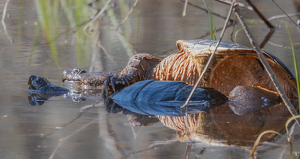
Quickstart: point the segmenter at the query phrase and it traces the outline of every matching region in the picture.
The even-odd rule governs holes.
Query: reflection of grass
[[[22,31],[23,17],[24,4],[24,0],[20,0],[20,6],[19,4],[20,8],[19,13],[18,17],[19,17],[18,21],[18,25],[17,29],[18,35],[17,33],[18,37],[17,36],[18,43],[21,43],[22,37],[21,39]]]
[[[59,62],[57,56],[57,51],[56,44],[52,41],[55,39],[55,35],[58,35],[57,27],[58,19],[58,0],[52,0],[54,1],[46,0],[41,1],[39,0],[35,0],[35,3],[38,14],[39,22],[45,33],[45,35],[49,43],[49,46],[51,50],[51,55],[56,65],[59,66]]]
[[[80,29],[75,33],[76,41],[75,40],[76,48],[76,52],[77,62],[80,67],[82,67],[84,63],[85,60],[89,60],[90,54],[90,41],[89,37],[86,36],[82,29]],[[69,0],[69,4],[68,8],[72,7],[72,2],[74,1],[74,5],[76,9],[72,10],[76,13],[74,13],[75,17],[74,18],[69,20],[71,23],[71,21],[75,21],[76,22],[76,26],[73,27],[75,27],[80,25],[84,23],[88,20],[89,17],[88,12],[89,14],[89,9],[90,8],[86,7],[86,1],[81,0]],[[62,1],[64,0],[60,0]]]
[[[126,7],[126,2],[123,0],[119,0],[120,10],[122,18],[123,19],[125,18],[126,14],[129,11],[127,5]],[[125,32],[124,31],[124,36],[128,38],[129,36],[130,38],[130,32],[125,30],[129,30],[130,28],[129,24],[130,25],[129,21],[126,21],[123,25]],[[118,23],[117,27],[119,25]]]
[[[288,125],[289,127],[290,122],[298,118],[300,118],[300,115],[295,116],[291,117],[286,121],[285,126],[285,128],[287,136],[286,138],[278,132],[276,131],[271,130],[267,130],[261,133],[257,138],[255,142],[252,150],[250,155],[253,159],[253,155],[259,143],[262,136],[269,133],[273,133],[285,138],[289,143],[290,147],[290,157],[291,159],[293,158],[292,154],[293,156],[293,151],[297,153],[298,153],[294,148],[290,139],[289,129]]]
[[[128,56],[129,57],[134,56],[132,55],[136,52],[135,51],[127,40],[123,35],[120,35],[124,33],[123,32],[120,28],[120,26],[117,30],[117,34],[116,34],[118,37]],[[117,18],[113,9],[108,9],[107,12],[108,16],[111,21],[111,22],[114,27],[118,27],[119,25]],[[106,3],[106,0],[103,0],[103,3]],[[123,7],[125,7],[124,4]]]
[[[40,29],[43,30],[45,36],[49,44],[51,52],[51,56],[53,60],[58,67],[60,66],[59,58],[58,57],[57,44],[56,42],[61,32],[59,31],[61,26],[60,20],[66,17],[68,26],[72,30],[76,29],[76,27],[85,22],[88,21],[89,16],[88,13],[88,8],[85,1],[79,0],[35,0],[35,4],[38,16],[38,22],[37,33]],[[87,59],[86,53],[89,53],[89,40],[82,31],[77,31],[75,34],[76,55],[78,63],[82,63],[83,60]],[[37,45],[37,41],[39,40],[39,34],[36,34],[35,42],[34,43],[33,50],[34,52]],[[65,12],[61,12],[60,10],[61,9]]]
[[[255,142],[252,150],[250,155],[252,156],[254,153],[263,135],[270,133],[273,133],[278,135],[282,137],[285,137],[283,136],[278,132],[273,130],[267,130],[265,131],[261,133],[260,133]]]
[[[285,138],[289,143],[290,145],[290,158],[292,159],[293,157],[293,151],[296,152],[297,152],[294,148],[292,143],[291,140],[289,132],[289,125],[291,122],[292,121],[298,118],[300,118],[300,115],[298,115],[296,116],[290,117],[285,123],[285,128],[287,136],[288,137],[285,137],[278,132],[273,130],[267,130],[261,133],[260,133],[255,142],[252,150],[250,154],[252,159],[253,157],[253,155],[259,143],[262,136],[269,133],[277,134],[278,135]]]
[[[36,28],[34,41],[33,42],[33,46],[31,52],[31,58],[29,59],[29,63],[31,63],[32,56],[34,55],[36,48],[40,39],[40,32],[41,28],[40,23],[38,23]]]
[[[294,48],[293,43],[290,32],[288,26],[287,22],[286,25],[287,29],[291,44],[293,56],[294,62],[295,71],[297,84],[298,98],[298,105],[300,109],[300,88],[299,77],[298,70],[297,61]],[[300,110],[299,108],[299,112],[300,114]]]

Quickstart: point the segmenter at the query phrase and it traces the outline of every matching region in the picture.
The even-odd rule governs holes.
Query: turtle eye
[[[36,83],[39,84],[41,84],[43,81],[43,79],[38,77],[36,79]]]
[[[81,69],[76,67],[76,69],[75,67],[72,71],[73,74],[77,74],[81,72]]]
[[[76,68],[78,67],[72,69],[72,74],[77,74],[86,73],[86,71],[80,68]]]
[[[28,83],[30,86],[32,83],[37,77],[33,75],[32,74],[29,78]]]

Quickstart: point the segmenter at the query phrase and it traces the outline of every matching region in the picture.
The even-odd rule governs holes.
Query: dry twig
[[[249,10],[253,10],[254,9],[250,6],[248,6],[242,3],[234,1],[236,2],[234,3],[236,3],[241,7],[245,8]],[[225,0],[215,0],[217,1],[224,4],[231,5],[231,1]]]
[[[266,36],[262,42],[259,47],[262,48],[265,46],[265,45],[269,40],[275,31],[275,27],[269,22],[257,8],[250,0],[246,0],[250,6],[246,7],[247,8],[250,10],[254,10],[254,11],[264,22],[268,27],[270,30],[268,34]],[[216,0],[219,2],[226,4],[230,4],[230,2],[226,0]],[[240,8],[241,4],[244,8],[245,6],[246,5],[239,3],[237,3],[236,1],[237,6],[238,4]]]
[[[281,18],[284,18],[288,16],[288,17],[295,16],[299,16],[300,14],[300,13],[289,13],[291,14],[284,13],[286,14],[271,16],[273,17],[268,18],[268,21],[270,21]]]
[[[185,0],[184,10],[183,11],[182,16],[185,16],[186,14],[187,7],[188,1],[189,0]]]
[[[69,135],[63,138],[59,139],[59,143],[58,144],[51,154],[49,158],[50,159],[52,159],[56,153],[58,149],[63,143],[63,142],[76,134],[82,130],[83,130],[90,125],[98,121],[98,118],[95,118],[95,119],[88,123],[83,125],[76,130],[74,131]],[[100,113],[99,117],[101,115]]]
[[[190,2],[187,2],[188,4],[189,5],[204,11],[208,13],[207,9],[204,7],[196,5]],[[220,14],[212,12],[211,10],[210,12],[211,14],[221,18],[226,19],[226,17]],[[182,0],[179,1],[181,2],[185,2],[186,4],[186,1]],[[230,22],[233,22],[232,18],[231,20],[230,18]]]
[[[101,16],[106,9],[108,5],[111,1],[112,0],[108,0],[105,4],[104,6],[101,10],[101,11],[98,12],[93,18],[94,19],[92,19],[85,25],[83,29],[86,34],[86,29],[98,18]]]
[[[255,12],[264,22],[265,24],[266,22],[266,25],[270,28],[275,28],[262,14],[257,8],[250,0],[246,0],[248,4],[252,7]]]
[[[127,15],[122,21],[116,28],[117,31],[119,27],[123,25],[132,13],[138,2],[138,0],[136,0],[133,6]]]
[[[188,159],[188,157],[192,147],[192,143],[188,144],[187,144],[185,153],[184,157],[185,155],[185,159]]]
[[[246,0],[251,7],[252,7],[254,11],[264,22],[268,27],[270,30],[268,34],[266,36],[262,42],[259,47],[262,48],[265,46],[265,45],[269,40],[273,34],[274,32],[274,28],[275,28],[262,14],[257,8],[250,0]]]
[[[118,30],[116,30],[117,34],[120,35],[120,39],[121,37],[120,41],[122,42],[121,38],[122,39],[128,44],[128,45],[132,50],[134,54],[137,54],[138,53],[132,45],[125,37],[122,33],[118,32]],[[132,54],[132,56],[133,56],[133,55]],[[130,57],[131,57],[131,56],[130,55]]]
[[[108,0],[105,4],[103,8],[95,15],[93,19],[92,19],[88,22],[86,24],[83,29],[84,33],[92,40],[92,39],[88,34],[86,31],[86,30],[95,20],[101,16],[106,9],[108,5],[111,1],[112,0]],[[107,52],[103,45],[101,43],[99,38],[96,42],[96,43],[104,52],[107,56],[113,63],[113,64],[117,65],[116,64],[112,58]]]
[[[300,28],[300,27],[296,22],[292,20],[288,14],[284,12],[284,10],[273,0],[272,0],[273,4],[274,2],[275,4],[286,16],[287,17],[299,28]]]

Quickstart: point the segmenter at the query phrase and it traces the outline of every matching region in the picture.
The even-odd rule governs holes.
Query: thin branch
[[[207,9],[204,7],[199,6],[194,4],[190,2],[188,2],[189,5],[204,11],[208,13]],[[221,18],[226,19],[226,17],[221,15],[222,14],[215,13],[211,11],[211,14]],[[181,2],[185,2],[187,1],[181,0],[179,1]],[[233,22],[232,18],[231,20],[230,18],[230,22]]]
[[[272,0],[273,4],[274,2],[275,4],[287,17],[299,28],[300,28],[300,26],[289,17],[291,16],[287,16],[289,15],[283,11],[285,10],[281,9],[281,7],[273,0]]]
[[[252,11],[254,9],[250,6],[248,6],[244,4],[239,2],[234,2],[236,3],[241,7],[245,8]],[[216,0],[216,1],[224,4],[231,5],[231,1],[225,0]]]
[[[264,66],[269,76],[273,82],[276,88],[287,108],[293,116],[299,115],[298,114],[292,104],[289,100],[282,88],[279,82],[271,68],[267,62],[267,61],[262,53],[260,49],[254,40],[252,35],[249,30],[249,29],[242,16],[239,9],[238,5],[235,5],[234,8],[235,13],[237,16],[245,32],[248,37],[250,42],[257,53],[257,54]],[[299,125],[300,125],[298,120],[296,120]]]
[[[287,149],[285,146],[284,148],[281,152],[278,158],[281,159],[282,159],[285,154],[285,153]]]
[[[186,16],[186,12],[187,8],[188,0],[185,0],[184,10],[183,11],[182,16]]]
[[[127,15],[122,21],[116,28],[117,31],[119,27],[123,25],[132,13],[138,2],[138,0],[136,0],[133,6]]]
[[[139,132],[135,132],[135,131],[133,126],[130,122],[129,120],[129,124],[131,128],[134,138],[135,139],[137,139],[137,137],[143,128],[144,127],[140,127],[138,131]]]
[[[86,31],[86,30],[97,18],[101,16],[106,9],[108,5],[111,1],[112,0],[108,0],[105,4],[101,11],[100,11],[95,15],[93,19],[92,19],[88,22],[87,23],[84,27],[83,30],[86,35],[92,40],[93,40],[88,34]],[[97,41],[96,42],[96,43],[104,52],[107,56],[112,62],[115,66],[116,64],[112,58],[107,52],[103,45],[101,43],[99,37]]]
[[[186,159],[190,158],[189,157],[189,154],[191,150],[192,146],[192,143],[187,143],[186,147],[185,156],[184,154],[185,158]]]
[[[108,0],[105,4],[101,11],[96,14],[93,18],[93,19],[88,22],[84,27],[83,29],[86,34],[86,29],[99,17],[101,16],[106,9],[108,5],[111,1],[112,0]]]
[[[100,52],[97,47],[98,46],[93,45],[94,48],[92,50],[94,51],[91,52],[92,54],[91,60],[89,68],[89,72],[93,72],[94,67],[97,55],[97,53],[101,53]],[[100,40],[100,36],[98,36],[96,40],[99,41]],[[100,48],[99,45],[98,47]],[[96,34],[98,34],[97,32]],[[99,33],[100,35],[100,32]]]
[[[268,34],[266,36],[262,42],[259,47],[262,48],[265,46],[265,45],[269,40],[273,34],[275,30],[274,29],[275,27],[270,23],[271,22],[267,20],[257,8],[250,0],[246,0],[251,7],[252,7],[254,11],[264,22],[268,27],[270,30]]]
[[[275,31],[275,29],[274,28],[270,28],[270,30],[268,34],[266,35],[264,39],[261,43],[259,47],[262,49],[265,45],[270,39],[273,34]]]
[[[108,53],[105,48],[101,43],[100,38],[97,42],[97,45],[104,51],[107,56],[112,62],[115,66],[116,64],[116,63],[113,59]]]
[[[137,53],[135,49],[133,47],[124,36],[122,33],[121,29],[116,29],[118,30],[115,30],[120,41],[122,45],[125,49],[128,56],[130,57]],[[109,17],[111,21],[113,26],[116,27],[119,25],[119,24],[115,15],[114,10],[109,10],[107,11],[108,17]]]
[[[175,138],[173,139],[172,139],[164,141],[154,141],[154,143],[150,145],[149,146],[148,148],[134,152],[131,153],[126,155],[124,158],[130,158],[130,156],[141,153],[148,151],[148,150],[157,149],[158,146],[162,146],[163,147],[168,145],[173,144],[179,141],[177,140],[179,139]]]
[[[236,15],[234,15],[233,25],[231,35],[230,33],[230,38],[233,43],[234,39],[233,41],[233,35],[235,27],[236,21]]]
[[[289,13],[291,14],[286,14],[273,16],[268,19],[268,21],[270,21],[281,18],[285,18],[287,15],[288,17],[295,16],[299,16],[300,14],[300,13]]]
[[[271,28],[275,28],[262,14],[250,0],[246,0],[251,7],[252,7],[254,11],[264,22],[264,24],[265,22],[267,26],[271,29]]]
[[[112,62],[115,66],[116,64],[116,63],[113,59],[108,53],[105,48],[101,43],[100,39],[98,37],[98,41],[97,39],[96,43],[98,46],[99,47],[102,49],[107,56]],[[93,40],[85,31],[84,32],[86,35],[87,36],[92,40]]]
[[[98,102],[100,103],[94,104],[86,105],[82,107],[81,107],[79,112],[82,113],[80,112],[84,112],[91,108],[96,107],[97,107],[101,108],[102,104],[103,103]]]
[[[133,53],[136,54],[138,53],[129,41],[125,38],[123,34],[118,31],[116,31],[119,36],[120,34],[120,38],[123,38],[119,40],[122,42],[122,39],[126,41],[124,42],[127,42],[128,46],[132,49]],[[126,46],[125,49],[127,49]],[[132,56],[133,56],[133,55],[132,54]],[[130,57],[131,57],[131,56],[130,55]]]
[[[4,20],[6,16],[7,8],[8,4],[10,0],[7,0],[5,4],[3,12],[2,19],[1,21],[6,35],[11,44],[13,43],[12,39],[11,38],[8,34],[5,22]]]
[[[191,92],[184,105],[181,106],[181,108],[183,108],[187,106],[191,98],[202,78],[206,72],[207,69],[211,62],[218,47],[224,35],[228,21],[229,21],[231,13],[233,8],[233,4],[235,4],[235,2],[232,2],[230,9],[228,14],[224,25],[221,33],[220,38],[217,43],[215,48],[208,61],[205,67],[198,80],[194,86]]]
[[[67,123],[64,124],[59,126],[60,127],[64,128],[76,121],[77,119],[81,118],[82,114],[86,112],[90,107],[87,108],[84,110],[83,111],[81,107],[79,114],[76,116],[78,117],[76,117],[72,120]],[[43,137],[45,138],[51,135],[56,132],[56,129],[53,130],[49,133],[45,135],[44,133]]]
[[[83,125],[76,130],[74,131],[69,135],[63,138],[59,139],[59,143],[58,144],[51,154],[49,158],[50,159],[52,159],[56,153],[58,149],[63,143],[63,142],[76,134],[82,130],[83,130],[88,126],[98,121],[98,117],[96,118],[90,122],[86,124]]]
[[[285,45],[277,43],[270,41],[268,41],[268,43],[274,46],[286,49],[292,49],[292,47],[290,46]],[[297,44],[293,44],[295,45]],[[294,47],[295,47],[296,46],[294,46]],[[298,48],[298,47],[297,46],[297,48]]]

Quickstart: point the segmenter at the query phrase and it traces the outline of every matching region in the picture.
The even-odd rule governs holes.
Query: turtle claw
[[[113,76],[107,76],[103,86],[102,91],[103,95],[108,94],[109,94],[109,91],[114,92],[121,88],[129,85],[129,82],[127,78],[122,76],[121,77]]]
[[[114,92],[116,91],[115,84],[115,79],[117,78],[113,77],[112,76],[110,84]]]
[[[130,84],[127,78],[124,78],[125,81],[128,87]]]
[[[103,85],[101,93],[104,98],[105,96],[105,87]]]
[[[108,82],[106,79],[102,88],[102,94],[104,97],[107,93],[108,95]]]

